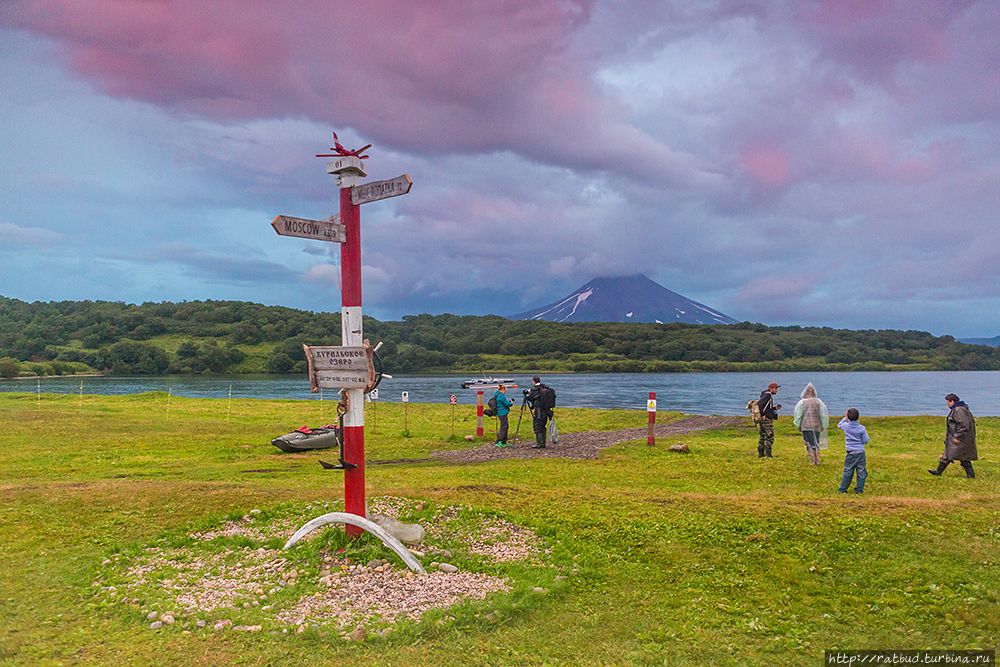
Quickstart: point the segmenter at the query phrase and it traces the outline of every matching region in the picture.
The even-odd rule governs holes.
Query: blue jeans
[[[863,450],[859,452],[847,452],[844,465],[844,472],[839,491],[841,493],[846,493],[856,470],[857,476],[855,490],[857,494],[863,493],[865,482],[867,478],[866,461],[866,454]]]

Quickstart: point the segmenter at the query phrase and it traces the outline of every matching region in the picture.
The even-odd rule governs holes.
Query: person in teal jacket
[[[496,447],[502,447],[508,446],[508,417],[510,409],[513,404],[506,396],[506,386],[501,383],[494,395],[497,406],[497,417],[499,421],[499,429],[497,435]]]

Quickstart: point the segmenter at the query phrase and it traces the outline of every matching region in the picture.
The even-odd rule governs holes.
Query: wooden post
[[[649,414],[648,428],[647,445],[651,447],[655,445],[655,439],[654,430],[656,414],[656,396],[655,392],[650,392],[647,406],[648,416]]]

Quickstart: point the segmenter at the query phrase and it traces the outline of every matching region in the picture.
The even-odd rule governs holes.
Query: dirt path
[[[467,450],[437,450],[432,455],[432,459],[462,463],[474,463],[513,458],[525,459],[541,457],[553,458],[596,459],[600,450],[624,442],[644,438],[648,432],[647,427],[610,431],[590,431],[560,434],[557,444],[549,443],[545,449],[532,449],[534,435],[529,433],[531,440],[500,448],[489,442]],[[656,438],[675,436],[698,431],[747,426],[748,420],[744,417],[690,416],[679,420],[654,426]]]

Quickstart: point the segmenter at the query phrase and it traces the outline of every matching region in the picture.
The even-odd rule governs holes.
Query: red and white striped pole
[[[647,406],[648,416],[649,414],[648,428],[647,445],[652,447],[655,443],[655,439],[654,430],[656,414],[656,396],[655,392],[650,392]]]
[[[346,227],[346,241],[341,245],[342,311],[342,345],[356,347],[363,346],[361,270],[360,207],[352,202],[351,188],[359,183],[360,175],[341,173],[340,178],[340,209],[341,223]],[[364,397],[362,388],[346,389],[349,403],[344,418],[344,460],[358,467],[345,470],[345,512],[366,518],[364,435]],[[344,529],[353,537],[361,536],[363,530],[348,524]]]
[[[477,427],[476,436],[482,438],[484,435],[484,406],[483,401],[484,391],[480,390],[477,393]]]

